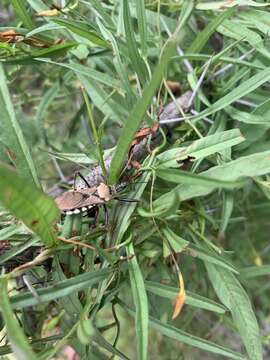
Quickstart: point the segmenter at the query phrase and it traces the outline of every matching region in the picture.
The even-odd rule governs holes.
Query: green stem
[[[99,160],[103,173],[104,177],[107,178],[107,172],[103,156],[103,150],[101,146],[100,140],[96,126],[94,120],[91,106],[88,95],[87,94],[84,88],[82,91],[85,102],[87,109],[89,120],[90,125],[92,130],[94,141],[95,145],[96,144],[98,151],[98,156]]]

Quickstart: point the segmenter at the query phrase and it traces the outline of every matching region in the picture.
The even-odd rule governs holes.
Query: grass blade
[[[6,150],[11,160],[15,165],[18,170],[19,174],[30,182],[40,188],[40,184],[37,175],[34,163],[31,156],[30,151],[26,143],[21,129],[19,124],[16,119],[14,110],[9,93],[3,68],[0,63],[0,98],[1,120],[1,125],[2,137],[3,141],[6,146]]]
[[[36,187],[24,179],[18,176],[16,172],[6,165],[0,163],[0,171],[1,175],[0,180],[0,200],[2,204],[18,218],[22,220],[33,232],[40,236],[41,240],[46,246],[50,247],[56,244],[57,240],[55,232],[53,228],[54,223],[60,215],[60,213],[53,199],[46,195]]]
[[[143,277],[134,252],[133,244],[131,242],[127,247],[127,253],[129,256],[133,256],[131,260],[129,260],[128,264],[133,300],[136,307],[136,320],[135,324],[136,328],[137,346],[137,357],[142,360],[146,360],[148,352],[148,304],[147,295],[145,289]]]
[[[26,360],[37,360],[37,358],[33,352],[21,327],[12,310],[10,302],[8,297],[7,286],[7,280],[3,277],[0,281],[0,294],[1,292],[0,301],[0,306],[2,314],[6,327],[7,332],[11,345],[11,347],[17,359]]]

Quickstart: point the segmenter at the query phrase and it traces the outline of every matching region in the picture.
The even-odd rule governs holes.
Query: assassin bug
[[[124,183],[117,186],[109,186],[101,182],[97,187],[91,187],[83,175],[77,172],[74,178],[74,190],[70,190],[65,192],[61,195],[55,199],[56,202],[59,208],[64,214],[69,215],[82,213],[87,212],[91,210],[95,210],[95,218],[99,210],[99,206],[103,206],[105,214],[105,223],[108,224],[108,212],[105,204],[113,198],[120,201],[131,202],[138,201],[131,199],[122,199],[117,196],[117,192],[123,188],[128,184]],[[86,186],[85,188],[76,189],[75,185],[77,176],[80,176],[84,182]]]

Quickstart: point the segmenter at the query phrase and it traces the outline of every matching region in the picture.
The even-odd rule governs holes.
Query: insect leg
[[[107,208],[106,204],[103,204],[103,206],[105,217],[105,226],[107,227],[109,223],[108,209]]]
[[[90,187],[90,185],[89,184],[83,175],[78,171],[76,171],[74,175],[74,179],[73,188],[76,189],[75,184],[76,186],[76,180],[78,176],[82,179],[89,189]]]

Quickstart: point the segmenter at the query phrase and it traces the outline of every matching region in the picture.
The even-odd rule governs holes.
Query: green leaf
[[[177,253],[181,252],[187,248],[189,244],[190,243],[178,235],[173,232],[167,225],[166,227],[165,227],[161,229],[162,233],[169,243],[175,253]],[[170,252],[167,253],[166,256],[170,256]],[[163,245],[167,247],[165,243]]]
[[[16,172],[5,164],[0,164],[0,171],[1,175],[0,180],[0,200],[2,204],[18,218],[24,222],[31,230],[39,236],[44,245],[51,247],[57,243],[57,239],[55,231],[53,227],[56,220],[60,215],[60,212],[56,204],[53,199],[46,195],[34,185],[30,183],[26,180],[18,176]]]
[[[173,41],[168,43],[168,45],[164,52],[159,64],[155,70],[152,78],[149,84],[145,88],[141,97],[131,111],[126,121],[125,126],[118,141],[117,145],[111,164],[110,168],[110,172],[109,183],[113,184],[116,183],[124,161],[128,152],[129,147],[138,128],[149,106],[157,88],[159,85],[171,56],[172,52],[173,52],[175,47],[175,43]]]
[[[14,261],[16,261],[16,257],[20,254],[24,252],[25,250],[39,242],[39,238],[36,236],[35,236],[28,241],[23,242],[22,244],[18,246],[14,246],[10,249],[6,251],[2,254],[0,256],[0,263],[1,265],[5,265],[6,262],[12,259],[14,259]]]
[[[220,304],[212,300],[189,291],[186,291],[186,295],[187,295],[185,303],[187,305],[221,314],[225,314],[226,308]],[[156,295],[173,300],[175,300],[179,292],[178,288],[162,284],[156,282],[146,281],[145,286],[146,290]]]
[[[251,278],[261,276],[269,275],[270,273],[270,265],[262,265],[258,266],[252,266],[241,269],[240,270],[240,275],[244,277],[245,278]]]
[[[136,318],[135,325],[136,329],[137,347],[137,357],[142,360],[147,360],[148,348],[148,304],[147,295],[145,289],[143,277],[138,263],[134,251],[133,245],[131,241],[127,247],[127,252],[128,256],[133,256],[128,262],[129,273],[132,292],[133,297],[133,301],[136,307]]]
[[[195,39],[186,51],[186,53],[200,53],[200,52],[208,41],[210,37],[215,31],[218,26],[226,19],[231,16],[234,12],[234,8],[232,8],[225,11],[224,11],[220,14],[217,16],[213,17],[213,20],[209,22],[207,26],[203,29],[203,31],[198,32],[198,33]]]
[[[116,225],[113,232],[111,240],[115,244],[119,244],[123,238],[124,235],[130,224],[131,217],[137,205],[135,201],[134,203],[125,203],[121,206],[117,206],[112,216],[115,220]],[[136,184],[135,188],[129,192],[129,197],[135,200],[140,200],[141,197],[146,187],[151,175],[149,171],[148,173],[143,174],[138,184]]]
[[[251,30],[249,29],[238,21],[225,20],[222,25],[218,26],[218,30],[223,36],[227,36],[232,38],[238,40],[246,41],[247,42],[253,47],[262,55],[269,60],[270,58],[270,53],[265,46],[264,42],[259,33]]]
[[[212,59],[211,63],[213,64],[214,63],[218,60],[225,63],[239,65],[244,67],[244,66],[249,68],[261,70],[266,69],[264,68],[266,67],[261,64],[254,63],[239,59],[236,59],[232,57],[226,56],[219,56],[219,54],[214,56],[212,56],[205,54],[183,54],[185,55],[178,56],[174,56],[173,59],[176,60],[182,60],[187,59],[192,60],[201,61],[205,63],[206,61]]]
[[[37,12],[44,11],[44,10],[48,10],[48,7],[46,6],[42,0],[27,0],[27,1],[32,8]]]
[[[115,122],[119,123],[120,122],[127,117],[127,112],[125,108],[118,102],[112,98],[110,94],[106,91],[104,89],[97,81],[91,80],[87,77],[81,74],[77,73],[78,78],[86,90],[94,105],[104,114],[109,117]]]
[[[11,297],[11,303],[13,308],[18,309],[36,305],[42,302],[48,302],[56,299],[60,299],[67,296],[72,295],[82,290],[87,289],[93,285],[100,282],[107,277],[112,273],[113,269],[103,269],[90,272],[86,272],[77,276],[59,281],[50,286],[36,290],[38,298],[33,297],[33,294],[29,292],[25,292],[15,296]]]
[[[108,42],[104,40],[102,36],[97,32],[90,27],[87,23],[57,18],[59,19],[57,19],[52,20],[56,23],[65,27],[72,32],[88,40],[92,43],[101,47],[106,48],[110,48],[110,46]]]
[[[269,12],[265,11],[248,9],[248,10],[243,12],[239,14],[241,18],[248,21],[248,22],[252,24],[266,35],[268,35],[269,31],[270,31],[269,16]]]
[[[160,321],[152,317],[149,317],[149,325],[165,336],[180,342],[212,353],[221,355],[226,356],[230,359],[237,359],[242,360],[247,359],[240,354],[233,351],[224,347],[204,339],[198,337],[179,329],[174,326],[167,324],[163,323]],[[118,300],[119,304],[125,308],[133,317],[135,314],[134,310],[127,307],[123,302]]]
[[[268,118],[258,114],[254,113],[250,113],[243,111],[241,111],[231,106],[228,106],[226,109],[227,114],[234,120],[254,125],[259,124],[269,125],[270,128],[269,118],[268,120]]]
[[[116,356],[121,360],[129,360],[125,355],[114,347],[102,336],[100,332],[96,330],[95,334],[93,338],[94,342],[100,347],[105,349],[111,353],[112,354]]]
[[[137,97],[136,96],[133,91],[132,86],[129,80],[128,66],[127,65],[124,61],[120,53],[119,46],[117,41],[114,35],[106,28],[104,26],[101,21],[100,22],[97,18],[97,22],[105,39],[109,41],[110,41],[113,51],[114,55],[113,62],[115,68],[122,84],[122,88],[125,90],[126,94],[126,100],[129,107],[135,102]]]
[[[189,245],[188,250],[189,250],[191,255],[207,263],[211,263],[228,270],[236,274],[238,274],[239,273],[237,269],[227,260],[223,257],[210,250],[205,247],[199,245],[191,244],[193,245]]]
[[[224,8],[237,6],[238,5],[246,6],[263,7],[268,6],[268,4],[258,3],[257,1],[249,0],[236,0],[232,2],[227,0],[219,1],[215,0],[217,1],[212,1],[200,2],[196,5],[196,9],[201,10],[223,10]]]
[[[224,237],[225,232],[230,220],[230,216],[231,217],[234,205],[234,196],[233,192],[224,192],[223,196],[222,207],[221,220],[219,229],[219,233],[221,237]]]
[[[46,113],[46,112],[51,104],[55,99],[58,95],[60,90],[60,87],[58,83],[56,83],[52,86],[44,93],[40,103],[37,109],[36,116],[37,127],[41,136],[43,135],[44,127],[44,121]]]
[[[78,74],[88,77],[99,82],[104,85],[116,88],[117,91],[121,90],[121,83],[116,79],[115,79],[107,74],[89,67],[72,62],[69,64],[64,63],[60,63],[48,60],[49,61],[42,59],[40,60],[42,61],[59,66],[69,69],[73,71]]]
[[[25,0],[11,0],[11,2],[13,6],[16,13],[21,20],[25,26],[25,27],[29,29],[33,29],[35,25],[30,16],[25,5]]]
[[[142,53],[144,55],[146,55],[147,47],[147,27],[145,9],[145,5],[144,0],[136,0],[136,7],[138,26],[141,43],[141,47]]]
[[[238,87],[234,88],[231,92],[226,95],[218,100],[208,108],[203,111],[192,119],[196,120],[196,121],[212,114],[218,111],[223,109],[227,106],[239,99],[255,90],[266,82],[270,80],[270,69],[269,67],[259,72],[247,80],[241,83]]]
[[[29,183],[34,184],[40,188],[40,185],[33,160],[19,124],[16,119],[14,110],[6,82],[5,76],[2,65],[0,63],[0,98],[1,120],[1,125],[2,139],[6,148],[6,151],[18,170],[19,174],[26,179]]]
[[[138,46],[135,39],[134,30],[131,22],[132,18],[130,14],[129,5],[128,1],[127,0],[123,0],[123,4],[124,8],[123,7],[124,14],[123,12],[125,31],[127,46],[132,67],[137,74],[143,86],[146,82],[147,78],[147,72],[145,64],[138,50]],[[140,21],[141,22],[142,18]]]
[[[22,360],[37,360],[37,358],[33,352],[21,327],[15,315],[12,310],[8,295],[7,288],[7,280],[4,278],[0,278],[0,294],[1,292],[0,301],[0,306],[2,314],[6,327],[7,332],[11,345],[13,351],[16,358]]]
[[[157,166],[164,168],[165,167],[175,167],[179,168],[179,162],[186,159],[189,157],[195,158],[191,160],[202,159],[206,157],[238,144],[244,141],[245,139],[239,130],[240,129],[234,129],[230,130],[218,132],[212,135],[207,136],[201,139],[193,141],[190,145],[177,148],[173,148],[163,152],[157,156]]]
[[[222,180],[222,175],[219,179],[217,178],[213,178],[205,176],[202,176],[185,171],[177,169],[163,169],[161,168],[156,170],[156,175],[161,178],[165,180],[170,182],[186,184],[190,184],[191,187],[195,185],[203,187],[203,186],[211,188],[219,188],[230,189],[246,184],[242,181],[226,181]]]
[[[94,6],[95,11],[99,14],[100,17],[105,23],[108,27],[113,28],[115,27],[115,24],[112,17],[108,14],[103,6],[102,2],[101,2],[98,0],[89,0],[85,1],[81,0],[82,1],[79,1],[92,10]],[[90,3],[92,4],[89,4]]]
[[[221,178],[225,181],[235,181],[240,178],[251,177],[262,175],[270,172],[270,151],[264,151],[266,152],[257,153],[231,161],[222,165],[213,167],[199,174],[201,175],[213,178]],[[154,207],[158,207],[163,204],[171,201],[176,198],[183,201],[194,197],[203,196],[207,195],[213,191],[216,187],[208,188],[204,186],[196,185],[183,184],[179,185],[169,192],[164,194],[160,197],[154,202]]]
[[[262,351],[262,344],[260,338],[259,327],[249,299],[246,293],[237,279],[232,273],[214,265],[206,264],[207,272],[208,270],[209,277],[217,295],[222,303],[231,311],[232,316],[235,326],[236,326],[248,352],[250,359],[259,360],[263,360]]]

